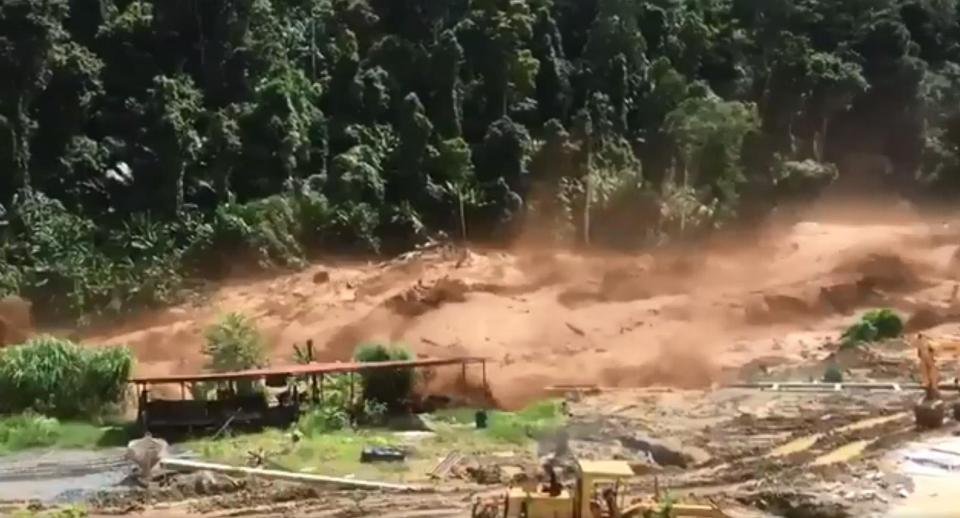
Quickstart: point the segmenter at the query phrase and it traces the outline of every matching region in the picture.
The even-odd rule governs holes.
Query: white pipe
[[[172,458],[164,458],[159,462],[165,467],[174,469],[195,470],[202,470],[237,475],[247,475],[258,476],[270,479],[276,479],[302,483],[335,484],[345,486],[373,489],[386,489],[400,491],[416,491],[421,488],[414,486],[351,479],[293,472],[236,466]]]

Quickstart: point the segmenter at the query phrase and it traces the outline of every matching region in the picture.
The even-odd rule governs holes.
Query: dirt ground
[[[569,423],[562,431],[541,436],[535,456],[501,455],[477,457],[466,451],[463,459],[440,480],[409,480],[416,489],[406,492],[333,490],[203,473],[158,476],[148,507],[143,490],[106,493],[94,500],[95,516],[172,516],[176,517],[273,516],[348,517],[378,515],[394,517],[469,516],[474,500],[496,500],[511,475],[532,467],[536,456],[561,452],[561,459],[623,459],[639,474],[626,489],[631,498],[643,498],[657,490],[685,503],[716,503],[731,517],[787,516],[792,517],[903,517],[887,513],[922,496],[927,502],[923,509],[945,511],[960,508],[955,495],[946,491],[920,494],[920,487],[907,472],[889,459],[911,444],[938,439],[960,430],[960,423],[950,419],[942,430],[923,432],[916,430],[911,409],[919,394],[914,391],[877,390],[803,391],[735,389],[689,390],[664,388],[600,389],[566,392]]]

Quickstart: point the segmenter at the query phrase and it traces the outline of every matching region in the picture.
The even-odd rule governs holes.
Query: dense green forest
[[[523,232],[554,242],[626,247],[643,246],[761,217],[779,202],[814,195],[837,179],[867,180],[907,196],[949,200],[960,188],[960,32],[956,0],[5,0],[0,5],[0,197],[3,247],[0,253],[0,292],[17,292],[33,301],[42,319],[121,312],[174,300],[188,279],[214,276],[241,259],[264,268],[296,266],[320,253],[393,253],[438,235],[504,244]]]

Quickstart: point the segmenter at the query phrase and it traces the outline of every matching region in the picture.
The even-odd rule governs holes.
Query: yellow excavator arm
[[[939,372],[937,368],[934,353],[934,349],[921,334],[917,336],[917,347],[918,357],[920,364],[920,371],[921,383],[926,392],[926,398],[929,400],[936,400],[940,399],[939,385],[940,381],[939,376]]]

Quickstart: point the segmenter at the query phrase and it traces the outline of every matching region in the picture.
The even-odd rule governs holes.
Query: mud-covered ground
[[[535,454],[473,456],[470,452],[441,480],[415,480],[413,492],[345,490],[297,485],[203,473],[157,475],[148,506],[144,489],[133,486],[96,495],[89,503],[93,515],[191,516],[468,516],[474,500],[497,498],[512,475],[535,467],[534,457],[552,453],[583,459],[622,459],[631,463],[638,475],[630,484],[629,495],[643,498],[658,489],[685,503],[715,503],[732,516],[853,517],[905,517],[915,497],[924,498],[925,516],[951,516],[949,509],[960,509],[960,504],[950,492],[919,494],[913,476],[895,461],[907,448],[960,431],[960,425],[950,417],[943,429],[931,432],[916,431],[911,407],[920,395],[914,391],[778,391],[745,389],[685,390],[665,389],[605,389],[567,393],[570,422],[563,430],[541,436]],[[931,510],[943,509],[943,515],[929,514]]]

